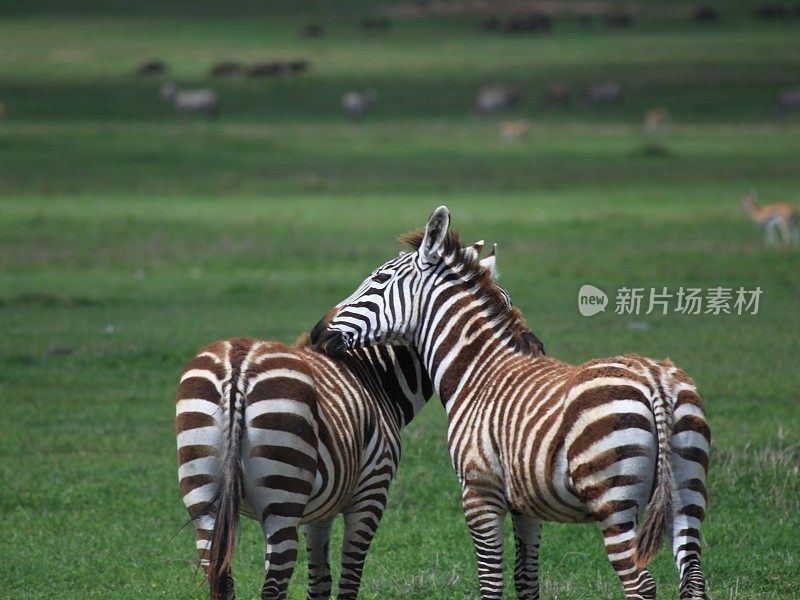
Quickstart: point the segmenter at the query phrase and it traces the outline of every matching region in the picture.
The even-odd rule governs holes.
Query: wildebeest
[[[302,59],[295,60],[287,61],[286,66],[290,74],[300,74],[308,70],[310,64],[308,60]]]
[[[136,73],[141,76],[160,75],[164,74],[167,70],[167,65],[163,60],[155,59],[151,59],[142,62],[137,66]]]
[[[383,17],[362,18],[359,22],[360,27],[364,30],[369,31],[380,32],[388,30],[391,24],[390,19]]]
[[[800,109],[800,88],[781,90],[777,96],[776,109],[776,113],[778,116],[782,116],[791,111]]]
[[[478,116],[484,117],[509,108],[517,104],[521,97],[520,89],[514,85],[502,83],[494,83],[484,86],[478,93],[475,104],[475,111]]]
[[[546,108],[553,108],[556,106],[567,106],[571,105],[572,101],[570,90],[566,85],[554,83],[548,85],[545,94],[544,101]]]
[[[299,32],[301,37],[310,38],[315,38],[322,37],[325,33],[325,29],[321,24],[315,23],[307,23],[301,28]]]
[[[160,94],[161,98],[173,103],[178,113],[182,117],[187,117],[190,113],[203,114],[209,120],[217,117],[219,113],[219,101],[217,93],[212,90],[208,89],[185,90],[180,88],[173,82],[167,82],[161,87]]]
[[[618,10],[604,14],[604,21],[607,26],[613,28],[628,28],[633,26],[633,16],[629,13],[622,10]]]
[[[349,117],[353,120],[359,121],[370,111],[377,98],[377,93],[372,89],[367,89],[363,91],[348,91],[342,97],[342,105]]]
[[[501,22],[499,18],[495,16],[486,16],[481,21],[481,28],[485,31],[498,31],[501,26]]]
[[[692,15],[693,20],[697,22],[712,23],[718,22],[719,18],[719,11],[715,8],[711,6],[698,6],[694,8]]]
[[[252,64],[247,71],[248,76],[253,77],[276,76],[282,75],[287,69],[286,64],[280,61],[265,61]]]
[[[220,61],[211,66],[209,70],[209,75],[213,77],[220,77],[236,75],[242,73],[245,67],[239,62],[226,60],[224,61]]]
[[[597,84],[590,86],[584,93],[580,102],[584,108],[589,108],[597,105],[606,104],[617,104],[621,103],[623,95],[622,88],[620,84],[616,82],[604,82],[606,83]]]
[[[513,16],[509,18],[504,27],[505,31],[512,33],[531,32],[546,32],[550,30],[552,25],[551,19],[548,15],[540,13],[531,13],[526,15]]]
[[[765,3],[757,6],[754,12],[756,17],[766,20],[781,19],[789,17],[789,11],[784,5],[776,3]]]
[[[580,13],[576,17],[577,24],[581,27],[588,27],[592,25],[594,21],[592,14]]]

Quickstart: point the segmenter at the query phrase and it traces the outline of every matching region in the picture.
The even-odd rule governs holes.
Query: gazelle
[[[529,136],[531,127],[527,121],[504,121],[501,125],[501,131],[503,138],[510,140],[518,140],[525,139]]]
[[[764,226],[765,232],[765,243],[772,246],[778,242],[778,229],[784,245],[800,243],[800,229],[798,229],[798,223],[800,216],[796,207],[789,203],[783,202],[762,206],[757,203],[757,194],[752,192],[745,195],[742,199],[742,207],[753,221]]]

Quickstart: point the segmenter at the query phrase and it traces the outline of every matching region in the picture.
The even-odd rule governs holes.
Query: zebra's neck
[[[383,406],[387,414],[400,430],[411,421],[426,403],[433,393],[433,389],[424,367],[413,349],[404,347],[395,347],[380,345],[355,351],[357,371],[366,385],[375,387],[375,396]]]
[[[481,303],[465,289],[451,294],[434,292],[423,314],[414,342],[417,349],[422,358],[435,390],[447,408],[478,365],[488,360],[502,361],[514,355],[521,356],[512,340],[513,334],[509,329],[509,318],[503,315],[492,317]]]

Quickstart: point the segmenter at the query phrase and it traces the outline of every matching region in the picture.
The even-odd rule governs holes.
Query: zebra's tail
[[[673,518],[673,490],[675,486],[672,470],[672,455],[671,439],[674,417],[671,399],[665,393],[660,382],[656,389],[653,406],[658,445],[655,488],[647,508],[646,517],[638,533],[634,558],[637,568],[644,569],[658,552],[664,536],[671,526]]]
[[[223,447],[221,462],[222,480],[217,505],[217,510],[211,544],[207,574],[212,600],[223,600],[222,595],[226,587],[226,582],[238,536],[240,506],[242,495],[241,445],[244,417],[243,411],[244,399],[238,368],[233,368],[229,382],[223,384],[222,404],[225,421]]]

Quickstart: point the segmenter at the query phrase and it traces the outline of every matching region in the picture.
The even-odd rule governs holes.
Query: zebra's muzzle
[[[333,357],[339,357],[345,354],[348,349],[348,345],[345,335],[341,332],[327,327],[327,322],[324,318],[315,326],[310,335],[311,344],[318,350]]]
[[[334,330],[328,330],[321,335],[318,343],[314,344],[318,349],[332,357],[340,357],[347,353],[348,347],[345,337],[341,332]]]

